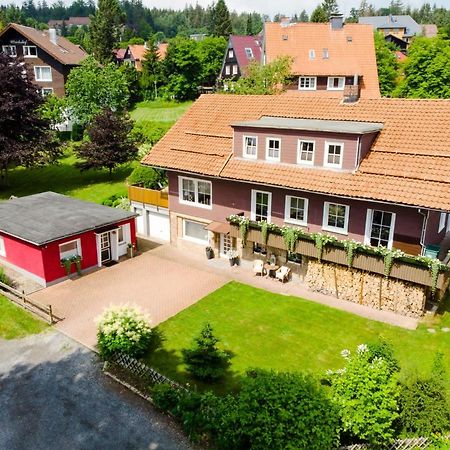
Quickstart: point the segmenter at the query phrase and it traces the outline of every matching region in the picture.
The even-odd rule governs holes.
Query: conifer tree
[[[251,14],[248,14],[247,19],[246,30],[246,34],[250,36],[253,34],[253,29],[252,18]]]
[[[316,7],[316,8],[312,13],[310,19],[311,22],[319,23],[323,23],[328,22],[328,17],[325,11],[321,5],[320,5]]]
[[[232,33],[232,25],[229,11],[226,5],[224,0],[219,0],[213,11],[213,35],[220,37],[221,36],[228,38]]]
[[[339,8],[336,0],[323,0],[321,5],[326,15],[327,19],[326,21],[328,21],[331,15],[340,13],[339,12]]]

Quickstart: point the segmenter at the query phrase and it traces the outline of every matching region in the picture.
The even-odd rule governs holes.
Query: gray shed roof
[[[372,25],[374,29],[395,28],[406,28],[406,35],[409,36],[417,35],[422,33],[422,28],[411,16],[407,15],[391,15],[387,16],[375,16],[359,17],[359,24],[367,24]]]
[[[43,245],[67,237],[113,225],[118,222],[136,216],[136,214],[120,209],[101,205],[76,199],[52,192],[45,192],[37,194],[0,202],[0,232],[7,234],[37,245]]]
[[[363,122],[351,121],[327,120],[297,119],[263,116],[259,120],[238,122],[232,124],[232,126],[266,128],[288,129],[295,130],[342,133],[357,134],[365,134],[380,131],[383,127],[382,123]]]

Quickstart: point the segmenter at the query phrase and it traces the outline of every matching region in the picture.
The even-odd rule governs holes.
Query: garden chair
[[[253,263],[253,269],[254,275],[258,275],[258,274],[262,276],[264,275],[264,262],[261,260],[254,260]]]
[[[285,266],[281,266],[280,269],[277,270],[275,274],[277,279],[283,283],[286,281],[288,281],[289,274],[291,269]]]

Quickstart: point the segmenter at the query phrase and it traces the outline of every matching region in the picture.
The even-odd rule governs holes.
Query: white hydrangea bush
[[[122,352],[134,357],[142,356],[148,349],[151,343],[152,335],[151,321],[148,315],[143,313],[138,307],[128,305],[110,306],[100,317],[96,318],[98,347],[102,356],[106,359],[116,352]]]

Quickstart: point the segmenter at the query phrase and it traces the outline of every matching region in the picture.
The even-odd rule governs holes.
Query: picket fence
[[[413,438],[401,439],[395,440],[386,450],[423,450],[429,448],[432,444],[431,440],[427,438],[422,437]],[[355,444],[347,446],[341,447],[339,450],[370,450],[371,446],[367,444]]]

